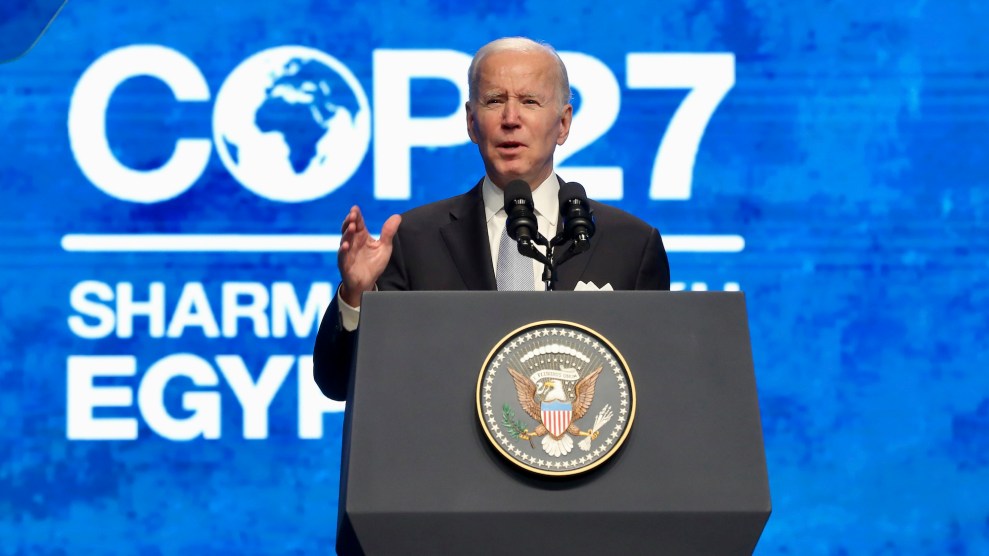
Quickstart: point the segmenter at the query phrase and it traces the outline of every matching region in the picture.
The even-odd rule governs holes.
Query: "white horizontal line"
[[[708,252],[737,253],[743,251],[745,247],[745,239],[738,235],[663,235],[662,239],[667,252]]]
[[[66,234],[61,241],[62,250],[73,252],[244,252],[262,253],[283,252],[336,252],[341,239],[340,235],[252,234]],[[663,239],[667,252],[710,252],[737,253],[745,249],[745,239],[737,235],[664,235]]]
[[[64,251],[81,252],[279,252],[337,252],[341,235],[249,234],[66,234],[60,242]]]

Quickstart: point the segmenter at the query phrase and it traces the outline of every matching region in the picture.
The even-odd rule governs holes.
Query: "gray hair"
[[[525,37],[505,37],[490,42],[481,47],[474,56],[468,70],[469,100],[475,102],[478,93],[476,84],[480,62],[489,54],[506,51],[523,52],[536,52],[541,51],[552,54],[557,63],[558,70],[559,94],[561,107],[571,101],[572,95],[566,68],[562,60],[554,48],[547,43],[535,41]]]

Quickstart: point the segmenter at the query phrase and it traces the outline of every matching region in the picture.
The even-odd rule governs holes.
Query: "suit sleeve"
[[[670,271],[667,254],[658,230],[652,228],[649,238],[643,251],[635,285],[635,290],[670,290]]]
[[[345,401],[348,392],[350,371],[356,346],[358,331],[349,332],[344,329],[341,322],[337,297],[335,294],[323,317],[318,330],[313,355],[313,369],[314,379],[323,394],[329,398],[339,401]]]
[[[348,396],[349,383],[355,354],[359,329],[352,332],[345,330],[341,322],[338,296],[335,294],[320,323],[313,354],[313,378],[323,394],[329,398],[339,401],[345,401]],[[406,275],[402,262],[402,250],[398,234],[394,239],[392,255],[386,268],[377,283],[379,291],[402,290],[408,289]]]

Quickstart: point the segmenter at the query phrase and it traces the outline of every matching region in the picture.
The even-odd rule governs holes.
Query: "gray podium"
[[[493,555],[558,554],[751,554],[772,511],[743,293],[719,292],[379,292],[364,296],[357,354],[346,408],[337,550],[342,554],[489,554]],[[635,380],[638,411],[624,445],[604,464],[576,477],[545,477],[517,468],[491,446],[476,416],[475,397],[479,373],[489,352],[512,330],[542,319],[572,321],[602,334],[622,353]]]

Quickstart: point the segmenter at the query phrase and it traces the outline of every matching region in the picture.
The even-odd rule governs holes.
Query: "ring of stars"
[[[482,392],[483,419],[490,436],[504,454],[513,458],[523,466],[538,471],[557,472],[578,471],[610,455],[627,432],[633,396],[629,378],[615,353],[607,346],[589,333],[575,328],[554,326],[520,331],[508,341],[504,342],[482,373]],[[509,360],[520,360],[519,352],[528,352],[539,347],[561,341],[589,356],[596,356],[611,373],[618,393],[618,405],[610,404],[613,416],[610,421],[602,426],[589,451],[574,446],[570,453],[560,458],[548,455],[537,442],[533,443],[516,438],[510,431],[504,429],[510,420],[499,406],[507,401],[514,410],[516,420],[531,421],[528,415],[518,407],[517,397],[493,403],[492,394],[496,381],[508,380],[514,395],[515,389],[513,379],[505,373],[499,374]],[[581,420],[585,430],[589,430],[597,414],[606,403],[596,399]],[[586,437],[575,437],[574,444],[581,442]],[[533,429],[540,423],[530,423],[529,428]],[[598,380],[608,376],[603,373]],[[572,392],[572,383],[567,391]]]

